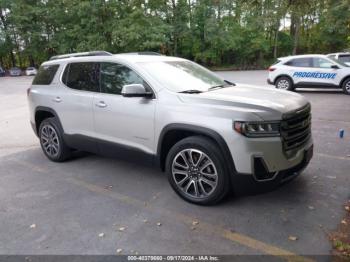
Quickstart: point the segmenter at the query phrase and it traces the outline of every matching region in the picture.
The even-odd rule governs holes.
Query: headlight
[[[234,130],[243,135],[249,137],[275,137],[280,136],[280,122],[247,122],[235,121],[233,126]]]

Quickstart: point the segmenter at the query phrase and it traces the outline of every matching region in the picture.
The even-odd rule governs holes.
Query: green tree
[[[96,50],[105,50],[115,53],[137,51],[155,51],[170,55],[174,55],[192,59],[209,66],[234,65],[240,68],[263,68],[277,57],[298,53],[323,53],[340,51],[350,47],[350,0],[145,0],[0,0],[0,63],[8,67],[18,64],[23,67],[29,65],[38,65],[52,55],[73,52]]]

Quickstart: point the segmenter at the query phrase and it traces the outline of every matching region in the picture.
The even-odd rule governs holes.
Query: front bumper
[[[232,179],[234,191],[237,194],[241,195],[259,193],[265,192],[274,189],[280,185],[289,181],[299,176],[309,163],[313,155],[313,144],[308,149],[304,151],[304,155],[302,161],[298,164],[292,167],[276,172],[272,178],[263,180],[257,180],[255,175],[240,174],[238,173],[234,175]]]
[[[255,159],[259,158],[263,160],[263,164],[270,173],[277,172],[291,168],[302,162],[304,155],[304,151],[311,147],[313,143],[312,137],[292,155],[291,156],[287,156],[283,148],[283,143],[280,137],[252,138],[243,137],[242,135],[233,133],[231,131],[231,135],[224,136],[233,160],[236,173],[246,174],[248,177],[255,173],[254,166]]]

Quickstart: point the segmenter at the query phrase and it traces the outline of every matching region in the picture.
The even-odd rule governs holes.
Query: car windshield
[[[193,62],[189,61],[156,61],[152,62],[140,62],[139,64],[157,80],[163,86],[172,91],[177,92],[184,92],[189,91],[193,93],[200,92],[205,92],[212,88],[216,88],[228,86],[230,85],[210,71],[199,65]]]
[[[343,63],[347,64],[349,67],[350,63],[350,54],[348,55],[339,55],[338,60],[342,62]]]
[[[27,70],[34,70],[34,68],[32,67],[28,67]]]

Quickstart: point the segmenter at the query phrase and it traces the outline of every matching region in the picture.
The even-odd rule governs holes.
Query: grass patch
[[[330,238],[332,242],[333,250],[333,254],[350,260],[350,199],[345,206],[346,213],[345,216],[341,221],[341,222],[337,228],[337,231],[332,234],[331,234]]]

